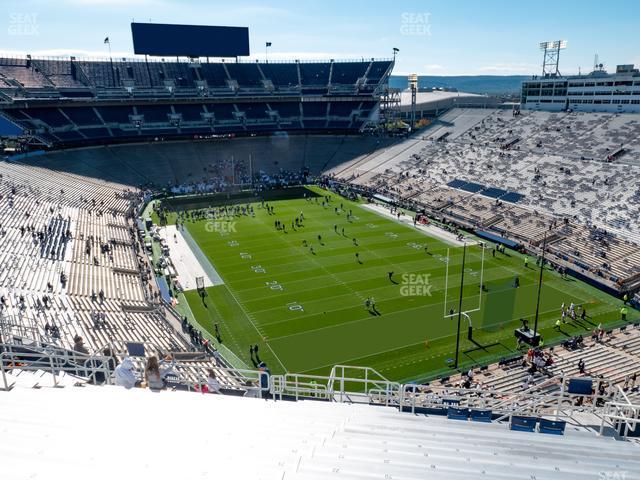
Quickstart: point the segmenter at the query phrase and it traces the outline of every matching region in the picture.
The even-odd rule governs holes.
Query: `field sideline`
[[[444,310],[457,309],[463,247],[453,247],[414,228],[395,221],[322,189],[309,187],[307,198],[267,201],[275,209],[272,215],[258,202],[252,204],[256,216],[242,215],[230,219],[234,227],[212,229],[207,220],[188,221],[184,224],[226,284],[208,288],[203,301],[194,289],[183,294],[199,324],[213,333],[215,322],[219,325],[223,344],[250,366],[249,345],[259,344],[259,355],[274,373],[288,372],[326,374],[334,364],[367,365],[389,378],[402,381],[419,380],[449,372],[455,349],[456,318],[443,319]],[[484,283],[488,291],[482,293],[482,310],[470,314],[474,329],[473,342],[467,339],[467,323],[463,318],[460,363],[464,366],[491,361],[517,352],[512,330],[520,325],[520,317],[533,320],[539,272],[532,257],[526,269],[522,256],[514,252],[492,256],[487,248],[484,263]],[[590,331],[598,324],[619,324],[620,301],[574,278],[563,279],[553,271],[546,270],[540,306],[540,330],[547,343],[569,336]],[[481,246],[467,246],[463,310],[477,307],[480,291]],[[588,315],[587,321],[565,324],[559,332],[553,327],[563,303],[585,305]],[[448,305],[444,306],[447,251],[449,250]],[[294,231],[291,222],[303,212],[303,225]],[[287,232],[274,228],[276,219],[286,224]],[[375,309],[365,308],[365,299],[374,298]],[[323,195],[331,195],[329,205],[322,207]],[[639,318],[636,311],[630,310],[630,320]],[[519,277],[520,288],[514,288],[514,277]],[[354,215],[350,222],[346,219],[350,209]]]

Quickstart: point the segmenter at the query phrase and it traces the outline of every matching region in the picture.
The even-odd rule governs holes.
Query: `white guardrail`
[[[454,407],[490,411],[495,420],[510,420],[513,415],[569,419],[577,412],[587,412],[601,417],[600,435],[604,433],[605,426],[613,426],[623,438],[635,431],[640,421],[640,404],[635,404],[620,387],[602,379],[579,379],[592,380],[592,394],[570,393],[568,377],[558,377],[536,387],[514,392],[488,388],[464,389],[438,384],[403,384],[386,379],[375,370],[367,367],[339,365],[333,368],[328,376],[291,373],[271,375],[263,371],[228,368],[219,366],[214,369],[224,393],[262,398],[299,400],[304,399],[343,403],[363,403],[388,406],[413,414],[445,411],[450,407]],[[102,383],[111,384],[111,357],[102,355],[86,355],[51,346],[0,344],[0,371],[2,378],[0,389],[9,391],[12,387],[7,371],[16,370],[44,371],[53,375],[54,386],[57,386],[57,378],[62,372],[89,381],[100,378]],[[177,359],[172,363],[166,378],[168,386],[193,391],[200,391],[207,382],[205,367],[195,372]],[[110,345],[114,354],[123,355],[123,345]],[[135,358],[139,371],[143,371],[145,358]]]

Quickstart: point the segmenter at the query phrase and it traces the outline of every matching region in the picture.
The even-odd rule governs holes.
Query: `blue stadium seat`
[[[299,84],[298,73],[298,69],[296,63],[261,63],[259,66],[267,78],[271,80],[274,86],[291,87]]]
[[[69,141],[74,141],[81,140],[84,138],[81,134],[76,131],[73,130],[62,132],[56,132],[52,134],[54,135],[64,142]]]
[[[24,112],[31,117],[40,119],[52,127],[60,127],[65,126],[70,124],[68,120],[64,116],[58,109],[54,107],[55,108],[35,108],[25,109]]]
[[[168,116],[171,112],[169,105],[137,105],[136,108],[138,114],[144,115],[144,119],[145,123],[168,123],[169,119]]]
[[[566,421],[557,421],[544,419],[540,419],[539,428],[539,432],[541,433],[559,435],[563,435],[565,430],[566,425]]]
[[[110,123],[130,123],[129,115],[133,115],[133,109],[129,106],[125,106],[121,107],[117,106],[107,106],[105,107],[99,107],[98,112],[105,122]]]
[[[537,422],[537,418],[533,417],[528,417],[524,416],[512,415],[510,423],[510,428],[511,430],[527,432],[534,432],[536,427]]]
[[[241,88],[245,87],[252,88],[258,88],[263,86],[262,77],[256,63],[239,64],[241,63],[226,63],[227,69],[231,78],[236,80]]]
[[[280,102],[278,103],[270,103],[271,108],[279,113],[280,117],[284,118],[295,117],[300,117],[300,112],[299,103],[295,102]]]
[[[208,104],[206,105],[208,112],[213,113],[217,121],[222,120],[234,120],[233,112],[236,111],[233,104],[225,103],[220,103],[216,104]]]
[[[183,121],[202,121],[202,117],[201,115],[204,111],[202,105],[190,104],[175,104],[174,109],[177,114],[181,114]]]
[[[355,84],[359,78],[363,77],[369,65],[369,62],[335,62],[333,65],[333,69],[331,81],[332,84],[339,84],[348,85]]]
[[[87,128],[83,129],[80,129],[80,133],[81,131],[86,137],[93,138],[99,138],[110,137],[109,130],[105,128]]]
[[[93,125],[102,124],[102,122],[91,107],[66,107],[62,109],[65,114],[77,125]]]
[[[302,104],[303,108],[304,116],[307,117],[326,117],[327,113],[327,103],[323,102],[306,102]]]
[[[333,116],[337,116],[346,117],[350,116],[353,110],[358,108],[361,102],[331,102],[330,106],[329,115]]]
[[[447,410],[447,418],[457,420],[464,420],[466,421],[469,417],[469,409],[465,407],[453,407],[449,406]]]
[[[266,103],[244,103],[240,104],[237,104],[239,110],[244,112],[247,119],[260,119],[269,118],[267,111],[269,110]]]
[[[305,127],[311,129],[325,128],[326,124],[326,120],[311,120],[305,119],[304,122]]]
[[[368,83],[375,83],[379,82],[382,77],[389,67],[391,62],[389,61],[373,61],[370,69],[367,75],[367,79]]]
[[[492,410],[485,410],[471,409],[469,416],[471,420],[477,422],[490,423],[492,420]]]
[[[334,128],[338,129],[347,128],[351,125],[351,121],[336,120],[331,120],[328,125],[329,128]]]
[[[208,85],[211,87],[226,87],[227,85],[226,80],[227,82],[228,77],[224,68],[224,66],[220,63],[202,63],[200,69],[201,67],[201,74],[204,80],[206,80]]]
[[[303,87],[304,86],[324,86],[328,84],[329,78],[330,64],[328,63],[299,63]]]

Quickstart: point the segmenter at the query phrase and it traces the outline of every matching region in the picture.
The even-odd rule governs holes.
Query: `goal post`
[[[461,313],[468,316],[471,313],[480,311],[482,307],[482,299],[484,276],[485,245],[482,241],[476,244],[480,249],[480,262],[478,299],[476,304],[469,306],[472,308],[463,308]],[[457,317],[458,313],[454,308],[454,313],[450,313],[449,304],[449,296],[448,291],[449,287],[449,283],[451,259],[451,249],[448,247],[445,263],[445,284],[443,310],[443,318]],[[469,268],[465,268],[465,273],[474,271]],[[466,247],[468,248],[474,246],[471,245]],[[462,274],[462,266],[461,268],[460,274]]]

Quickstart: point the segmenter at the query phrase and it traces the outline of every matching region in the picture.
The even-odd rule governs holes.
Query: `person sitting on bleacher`
[[[128,389],[138,386],[140,382],[134,370],[134,365],[130,358],[126,357],[121,364],[116,367],[114,376],[115,378],[115,384],[118,386],[122,386]]]
[[[85,346],[82,337],[78,335],[77,334],[74,338],[74,343],[73,350],[77,352],[82,354],[89,355],[89,351],[88,350]]]
[[[147,364],[145,370],[145,378],[148,388],[155,390],[162,390],[165,386],[162,374],[161,375],[160,367],[157,356],[152,356],[147,360]]]
[[[207,379],[206,388],[209,393],[219,394],[221,393],[220,388],[220,384],[216,377],[215,372],[211,369],[207,369]],[[204,392],[204,387],[203,390]]]

